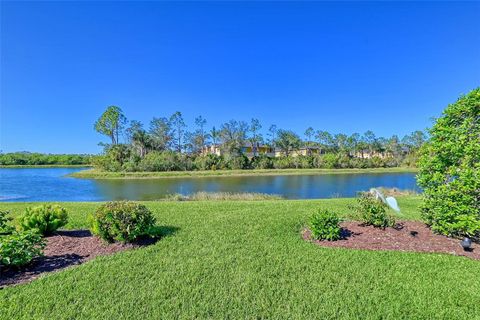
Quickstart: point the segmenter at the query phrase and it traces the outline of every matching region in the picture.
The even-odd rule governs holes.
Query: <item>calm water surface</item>
[[[0,201],[98,201],[127,199],[132,200],[153,200],[162,198],[169,194],[179,193],[186,195],[200,191],[213,192],[254,192],[280,195],[290,199],[304,199],[342,197],[354,197],[358,191],[380,186],[419,190],[415,180],[415,174],[411,173],[346,174],[318,175],[268,176],[222,177],[151,179],[125,180],[96,180],[71,178],[65,176],[84,168],[0,168]]]

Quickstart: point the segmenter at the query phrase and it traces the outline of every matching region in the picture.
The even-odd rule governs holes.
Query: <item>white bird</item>
[[[393,197],[390,196],[385,199],[388,206],[397,212],[400,212],[400,209],[398,205],[397,200]]]
[[[400,209],[397,202],[395,198],[390,196],[386,198],[383,195],[380,191],[375,188],[371,188],[370,191],[376,198],[376,199],[381,201],[386,204],[395,211],[400,213]]]

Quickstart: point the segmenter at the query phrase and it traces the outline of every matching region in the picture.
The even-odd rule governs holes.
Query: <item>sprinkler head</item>
[[[470,251],[471,249],[472,242],[470,238],[466,237],[460,242],[462,243],[460,243],[464,250],[466,251]]]

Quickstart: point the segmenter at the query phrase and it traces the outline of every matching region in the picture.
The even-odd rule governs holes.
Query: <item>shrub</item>
[[[257,156],[252,158],[251,163],[252,168],[257,169],[272,169],[273,167],[273,159],[267,155],[261,154]]]
[[[362,193],[357,199],[356,213],[365,225],[371,225],[375,227],[384,228],[395,225],[395,221],[393,217],[387,213],[387,205],[380,201],[375,198],[376,197],[369,193]]]
[[[36,229],[40,234],[45,235],[51,234],[59,228],[67,224],[68,220],[68,215],[66,209],[61,207],[57,205],[43,205],[32,208],[27,208],[24,213],[19,219],[19,225],[21,230],[29,230]]]
[[[217,168],[218,167],[221,160],[220,156],[219,156],[215,154],[209,154],[205,155],[200,155],[196,157],[194,161],[195,167],[196,169],[201,170],[213,170]]]
[[[422,147],[419,163],[420,172],[417,177],[418,184],[423,188],[424,202],[422,208],[424,218],[426,222],[435,232],[449,236],[467,236],[480,238],[480,87],[465,96],[460,97],[457,102],[448,106],[430,131],[431,140]]]
[[[292,158],[295,168],[297,168],[308,169],[313,167],[313,160],[312,156],[308,156],[300,155]]]
[[[289,156],[280,156],[282,157],[274,158],[273,161],[273,167],[276,169],[282,169],[295,168],[295,166],[293,162],[293,157]]]
[[[0,235],[4,234],[8,234],[12,232],[14,230],[12,226],[8,223],[13,219],[9,217],[8,216],[9,212],[7,211],[0,211]]]
[[[144,205],[128,201],[117,201],[106,203],[100,206],[90,218],[91,232],[108,242],[120,241],[118,242],[131,242],[144,235],[149,235],[155,223],[155,219],[149,209]]]
[[[174,171],[179,170],[180,162],[176,153],[172,151],[168,151],[160,152],[155,151],[147,154],[141,161],[138,168],[142,171]]]
[[[23,232],[14,232],[10,234],[0,236],[0,266],[20,266],[28,264],[32,259],[43,254],[42,251],[45,246],[45,242],[41,235],[34,231],[27,231]]]
[[[241,154],[237,155],[234,155],[228,156],[224,158],[228,169],[238,170],[239,169],[248,169],[249,167],[249,160],[245,155]]]
[[[337,155],[330,153],[328,153],[322,156],[321,164],[322,162],[322,167],[328,169],[332,169],[337,167],[337,161],[338,163]]]
[[[309,228],[314,239],[323,240],[334,241],[340,239],[341,235],[341,229],[339,225],[341,220],[336,213],[326,210],[321,210],[311,216],[309,223]]]

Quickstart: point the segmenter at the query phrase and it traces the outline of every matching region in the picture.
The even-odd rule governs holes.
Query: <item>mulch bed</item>
[[[392,228],[381,229],[363,225],[362,223],[349,221],[341,223],[342,231],[342,239],[337,241],[328,241],[312,240],[310,231],[306,228],[303,232],[303,238],[324,247],[336,247],[371,250],[389,250],[451,254],[459,256],[464,256],[475,259],[480,259],[480,245],[473,242],[471,251],[466,251],[461,247],[459,239],[454,239],[435,234],[424,224],[420,222],[408,221],[398,222],[396,226]]]
[[[121,251],[139,247],[153,243],[154,239],[145,239],[133,244],[126,244],[116,243],[108,244],[97,237],[95,237],[87,230],[73,230],[71,231],[59,231],[54,235],[46,238],[47,242],[43,257],[36,258],[27,266],[20,269],[16,268],[12,268],[1,270],[0,281],[0,288],[11,285],[27,282],[39,277],[42,274],[62,269],[74,265],[78,265],[99,256],[112,254]]]

